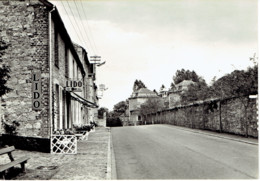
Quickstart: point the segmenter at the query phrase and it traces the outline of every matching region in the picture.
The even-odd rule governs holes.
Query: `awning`
[[[100,107],[96,104],[87,100],[84,98],[78,95],[73,92],[69,92],[71,93],[71,97],[79,102],[80,102],[84,105],[88,107],[95,108],[97,108]]]

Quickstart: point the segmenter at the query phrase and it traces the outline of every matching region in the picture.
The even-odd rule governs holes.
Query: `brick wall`
[[[3,96],[3,102],[6,106],[2,107],[5,114],[5,121],[10,122],[17,120],[21,124],[18,128],[18,134],[21,136],[33,136],[46,137],[49,135],[48,118],[48,78],[49,74],[48,59],[48,12],[44,6],[37,1],[15,1],[0,1],[0,37],[8,46],[3,57],[2,57],[4,61],[0,64],[5,64],[10,66],[11,71],[10,76],[11,76],[6,85],[14,90]],[[42,91],[42,97],[43,109],[40,111],[32,111],[32,83],[30,82],[32,73],[32,71],[41,71]]]
[[[146,122],[148,125],[153,123],[158,124],[169,124],[186,127],[198,129],[203,129],[234,134],[241,135],[245,136],[258,137],[258,127],[257,123],[258,121],[256,103],[256,99],[249,99],[247,95],[243,97],[226,99],[224,100],[217,100],[194,105],[185,106],[181,107],[177,107],[172,109],[147,115]]]

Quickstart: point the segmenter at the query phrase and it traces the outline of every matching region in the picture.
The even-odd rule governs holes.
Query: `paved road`
[[[177,127],[165,125],[151,125],[147,126],[123,127],[112,128],[112,138],[115,157],[117,175],[117,179],[251,179],[258,178],[258,145],[254,145],[235,141],[206,135],[180,129]]]

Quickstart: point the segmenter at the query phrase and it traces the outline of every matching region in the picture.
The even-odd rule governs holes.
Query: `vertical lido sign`
[[[41,100],[42,96],[41,85],[41,72],[32,72],[32,109],[35,110],[41,110],[42,106],[42,102]]]

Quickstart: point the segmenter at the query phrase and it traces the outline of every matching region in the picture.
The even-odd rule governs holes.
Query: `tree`
[[[188,103],[202,100],[203,101],[208,98],[211,97],[212,93],[212,91],[210,87],[209,88],[205,82],[197,82],[197,83],[190,85],[187,91],[183,92],[181,95],[181,101],[183,104],[187,104]]]
[[[158,95],[158,93],[155,89],[152,91]]]
[[[253,66],[255,67],[249,67],[246,71],[242,70],[236,70],[231,73],[224,76],[214,82],[212,86],[215,91],[215,95],[221,98],[231,97],[238,96],[236,97],[252,94],[257,94],[258,92],[258,65]]]
[[[159,98],[148,98],[148,100],[144,103],[141,105],[140,110],[141,115],[147,119],[147,114],[154,113],[155,113],[164,109],[165,108],[163,99]]]
[[[209,89],[208,85],[207,85],[205,80],[194,71],[187,70],[183,69],[179,70],[177,70],[175,76],[173,76],[173,81],[175,82],[171,84],[171,90],[173,90],[177,87],[175,85],[180,83],[185,80],[190,80],[194,82],[194,84],[189,85],[188,90],[183,92],[181,95],[181,102],[184,104],[200,100],[204,100],[209,97],[208,93],[210,92]]]
[[[203,80],[202,78],[197,75],[195,71],[186,70],[184,69],[180,69],[182,70],[177,70],[175,74],[175,76],[173,76],[173,80],[175,84],[177,84],[183,81],[184,80],[192,80],[194,82],[198,82]]]
[[[10,77],[9,75],[10,71],[10,68],[7,66],[3,64],[1,68],[0,66],[0,97],[5,94],[11,91],[12,89],[9,88],[5,85],[7,81]],[[0,42],[0,63],[3,62],[2,56],[4,55],[5,51],[8,47],[8,46],[5,42],[1,41]]]
[[[128,100],[124,101],[121,101],[118,103],[114,105],[113,110],[114,111],[108,112],[107,123],[106,121],[107,125],[108,126],[112,127],[117,126],[122,126],[122,123],[120,119],[119,118],[120,115],[124,113],[125,113],[125,112],[128,108]]]
[[[160,89],[160,92],[164,90],[165,88],[164,84],[163,83]]]
[[[115,117],[119,116],[125,112],[128,108],[128,105],[126,101],[122,101],[120,102],[115,105],[114,106],[113,110],[114,114]]]
[[[103,118],[104,113],[108,114],[109,110],[107,109],[108,108],[102,107],[98,109],[98,118],[101,119]]]
[[[176,88],[175,84],[172,82],[170,86],[170,90],[175,90]]]
[[[133,91],[136,91],[142,88],[146,88],[145,84],[140,80],[135,80],[133,88]]]

